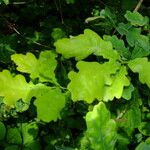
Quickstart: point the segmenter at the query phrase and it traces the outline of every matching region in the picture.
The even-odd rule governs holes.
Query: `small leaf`
[[[139,73],[139,80],[142,81],[140,82],[144,84],[146,83],[150,89],[150,78],[149,74],[150,70],[150,63],[147,58],[136,58],[136,59],[129,61],[128,65],[133,72],[135,72]]]
[[[56,121],[59,117],[60,119],[60,112],[65,105],[65,97],[63,93],[61,93],[60,89],[53,89],[49,87],[43,85],[39,85],[38,84],[37,89],[33,89],[36,91],[32,91],[36,98],[34,104],[37,108],[37,117],[43,121],[48,122],[53,121],[51,120]]]
[[[130,83],[127,77],[126,78],[127,72],[126,68],[125,66],[121,66],[120,70],[114,75],[112,76],[112,80],[113,80],[111,85],[105,87],[104,98],[103,97],[104,101],[112,100],[116,97],[117,99],[121,98],[122,94],[123,94],[123,90],[125,86],[129,86],[130,84]]]
[[[91,144],[91,148],[95,150],[113,150],[117,139],[116,125],[115,121],[110,118],[110,113],[106,108],[105,104],[101,102],[99,102],[99,104],[95,106],[94,107],[93,111],[87,113],[86,118],[87,130],[85,135],[89,140]]]
[[[125,17],[132,25],[137,26],[143,26],[147,24],[149,20],[148,17],[143,17],[139,12],[135,11],[133,12],[127,11],[125,15]]]
[[[5,104],[11,107],[14,107],[15,103],[20,99],[21,99],[25,102],[29,102],[30,100],[30,98],[28,97],[32,88],[34,88],[34,85],[31,83],[27,83],[24,77],[25,76],[20,75],[16,75],[15,77],[12,76],[8,70],[3,70],[3,72],[0,72],[0,96],[3,96],[4,98],[3,100]]]
[[[23,144],[24,145],[28,145],[34,142],[34,141],[38,135],[38,127],[35,122],[31,122],[33,123],[26,123],[20,124],[20,131],[22,132]]]
[[[138,128],[141,133],[146,136],[150,136],[150,125],[149,127],[150,122],[141,122],[140,126]]]

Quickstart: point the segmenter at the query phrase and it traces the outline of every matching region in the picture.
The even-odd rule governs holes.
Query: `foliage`
[[[131,149],[142,150],[150,148],[150,129],[149,125],[150,121],[150,76],[149,78],[150,66],[149,58],[150,52],[150,39],[149,11],[146,0],[137,8],[138,0],[108,0],[107,2],[95,0],[90,1],[84,0],[80,1],[76,0],[64,0],[44,1],[40,0],[26,1],[1,0],[0,3],[0,148],[6,150],[42,150],[109,150],[126,150]]]

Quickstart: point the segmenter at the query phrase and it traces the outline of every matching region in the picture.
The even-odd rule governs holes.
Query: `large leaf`
[[[33,92],[32,90],[34,97],[35,95],[36,99],[34,103],[37,108],[37,117],[43,121],[48,122],[53,121],[51,120],[56,121],[59,117],[60,119],[60,112],[65,105],[65,97],[63,93],[61,93],[60,89],[55,89],[42,85],[39,84],[34,90]]]
[[[57,55],[50,51],[44,51],[40,53],[39,59],[38,59],[31,53],[27,53],[26,55],[20,54],[15,54],[11,56],[11,59],[15,62],[18,67],[17,68],[18,71],[26,73],[29,73],[32,79],[39,78],[41,82],[48,81],[56,82],[55,73],[54,75],[54,70],[55,70],[57,65],[56,56]]]
[[[112,45],[109,41],[105,41],[100,38],[96,33],[89,29],[85,29],[83,34],[74,37],[68,38],[64,38],[59,40],[54,44],[56,47],[56,51],[61,54],[66,58],[76,57],[76,60],[81,60],[87,57],[91,54],[94,53],[94,54],[99,56],[100,55],[104,57],[104,58],[111,59],[119,59],[119,56],[117,52],[112,49]]]
[[[68,86],[68,88],[71,93],[73,101],[81,100],[85,100],[87,103],[91,103],[92,102],[96,99],[101,100],[103,99],[104,89],[105,84],[111,85],[112,79],[110,78],[110,74],[114,74],[119,67],[119,66],[117,63],[113,62],[109,62],[102,64],[100,64],[96,62],[87,62],[81,61],[77,63],[77,67],[79,70],[79,72],[77,73],[73,71],[70,72],[68,76],[71,81]]]
[[[123,90],[125,86],[129,86],[130,84],[130,83],[127,77],[126,78],[127,72],[126,68],[125,66],[121,66],[120,70],[114,75],[112,76],[112,80],[113,80],[111,85],[105,87],[104,98],[103,97],[104,101],[111,100],[112,100],[116,97],[117,99],[121,98],[122,94],[123,94]]]
[[[139,12],[135,11],[133,12],[127,11],[125,15],[125,17],[132,25],[137,26],[143,26],[147,24],[149,19],[147,18],[149,17],[143,17]]]
[[[139,73],[139,80],[142,81],[140,82],[144,84],[146,83],[150,89],[150,78],[149,74],[150,70],[150,63],[147,58],[136,58],[136,59],[129,61],[128,65],[133,72]]]
[[[14,107],[15,104],[17,100],[21,99],[25,102],[29,102],[30,98],[28,97],[32,88],[34,88],[34,85],[31,83],[27,83],[24,77],[25,76],[19,75],[17,75],[13,77],[9,71],[7,70],[3,70],[3,72],[0,72],[0,96],[3,96],[4,98],[3,100],[5,104],[10,105],[8,106]]]
[[[91,148],[95,150],[113,150],[115,145],[116,140],[117,138],[116,125],[115,121],[110,118],[110,113],[106,108],[105,104],[101,102],[98,105],[94,106],[94,108],[92,112],[88,112],[86,116],[86,121],[87,127],[86,136],[89,140],[91,144]]]

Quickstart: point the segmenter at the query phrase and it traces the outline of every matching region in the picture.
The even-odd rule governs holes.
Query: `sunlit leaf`
[[[50,51],[44,51],[40,53],[39,59],[38,59],[31,53],[27,53],[26,55],[20,54],[15,54],[11,56],[11,59],[15,62],[18,67],[17,68],[18,71],[26,73],[29,73],[31,78],[33,79],[38,78],[43,82],[47,81],[56,82],[56,80],[54,70],[55,70],[57,65],[56,56],[57,55]]]
[[[111,119],[110,114],[110,113],[107,109],[104,103],[101,102],[95,106],[92,112],[88,112],[86,116],[86,121],[87,127],[86,136],[89,140],[91,144],[91,148],[95,150],[113,150],[115,145],[115,143],[117,139],[116,125],[115,121]]]
[[[10,105],[8,106],[14,107],[15,103],[20,99],[21,99],[25,102],[29,102],[30,100],[30,98],[28,97],[32,88],[34,88],[34,85],[31,83],[27,83],[24,77],[25,76],[20,75],[12,76],[10,72],[7,70],[3,70],[3,72],[0,72],[0,96],[3,96],[4,98],[3,100],[5,104]]]
[[[138,73],[139,73],[139,80],[142,82],[140,83],[147,84],[150,89],[150,78],[149,74],[150,70],[150,63],[147,58],[136,58],[136,59],[129,61],[128,65],[133,72]]]

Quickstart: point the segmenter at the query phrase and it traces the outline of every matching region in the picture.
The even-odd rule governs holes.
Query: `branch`
[[[143,1],[144,0],[139,0],[139,1],[135,8],[133,12],[134,12],[138,11],[141,6],[141,5]]]

